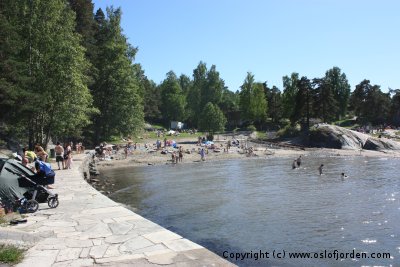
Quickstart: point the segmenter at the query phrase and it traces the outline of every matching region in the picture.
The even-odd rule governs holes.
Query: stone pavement
[[[108,266],[235,266],[199,245],[188,240],[146,219],[108,198],[97,191],[84,180],[78,168],[84,158],[84,155],[75,155],[73,169],[56,171],[55,191],[59,194],[60,205],[54,209],[50,209],[46,203],[41,203],[39,209],[36,213],[28,215],[28,223],[8,227],[0,232],[0,239],[16,243],[23,241],[32,247],[27,251],[24,261],[17,265],[21,267],[44,266],[91,266],[95,265]]]

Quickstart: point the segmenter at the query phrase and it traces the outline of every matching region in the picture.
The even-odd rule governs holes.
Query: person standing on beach
[[[64,153],[64,149],[60,144],[60,142],[57,142],[55,148],[54,148],[56,156],[56,161],[58,166],[58,170],[60,170],[60,161],[62,164],[62,169],[65,169],[64,159],[63,157]]]
[[[322,175],[323,173],[323,166],[324,166],[322,163],[318,169],[319,171],[319,175]]]
[[[301,154],[297,159],[297,167],[299,168],[301,165]]]

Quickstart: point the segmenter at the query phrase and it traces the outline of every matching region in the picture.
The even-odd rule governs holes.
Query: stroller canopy
[[[3,203],[12,201],[16,198],[21,198],[27,189],[19,186],[18,181],[19,175],[14,174],[7,170],[8,169],[12,170],[12,171],[29,177],[34,174],[31,170],[27,168],[17,161],[12,159],[0,159],[0,197]]]

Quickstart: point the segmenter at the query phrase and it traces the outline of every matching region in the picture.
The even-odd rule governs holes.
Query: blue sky
[[[201,60],[206,63],[208,68],[215,65],[226,85],[233,91],[238,90],[248,72],[252,72],[255,76],[256,81],[267,81],[270,86],[275,85],[282,90],[282,76],[296,72],[311,79],[317,77],[323,77],[326,71],[334,66],[338,66],[347,76],[352,88],[364,79],[369,79],[371,83],[380,85],[383,91],[400,88],[400,1],[395,0],[242,0],[98,0],[93,0],[95,10],[109,6],[121,7],[123,13],[122,27],[131,44],[140,48],[135,61],[141,64],[148,78],[160,84],[168,71],[173,70],[177,75],[184,74],[192,77],[193,70]]]

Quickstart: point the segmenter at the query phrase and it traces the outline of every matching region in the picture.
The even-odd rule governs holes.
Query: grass
[[[0,262],[3,263],[12,264],[16,264],[22,261],[24,252],[24,250],[23,250],[11,245],[0,245]]]

